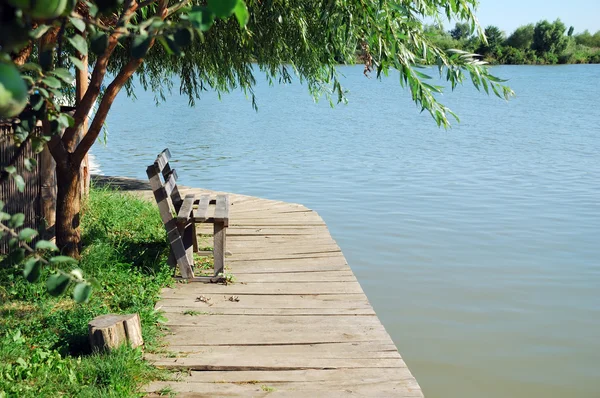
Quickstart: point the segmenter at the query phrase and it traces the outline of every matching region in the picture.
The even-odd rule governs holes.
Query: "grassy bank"
[[[171,271],[166,264],[167,247],[164,228],[154,205],[126,194],[104,189],[93,188],[84,208],[81,224],[85,248],[79,266],[84,271],[86,278],[95,278],[97,285],[89,302],[77,305],[68,295],[55,299],[46,292],[44,281],[52,270],[46,268],[39,283],[30,284],[22,277],[22,266],[0,268],[0,397],[56,396],[109,397],[139,396],[139,387],[150,380],[162,377],[160,372],[143,361],[141,351],[124,348],[108,354],[90,353],[87,341],[87,323],[95,316],[107,313],[140,313],[146,350],[160,350],[160,315],[153,310],[160,289],[171,282]]]

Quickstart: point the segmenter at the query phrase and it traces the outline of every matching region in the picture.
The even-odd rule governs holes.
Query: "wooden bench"
[[[182,277],[190,281],[213,282],[224,281],[224,256],[226,248],[226,231],[229,219],[229,195],[218,195],[214,198],[207,194],[202,195],[198,198],[193,194],[188,194],[182,199],[176,183],[177,179],[177,172],[169,166],[171,155],[169,150],[165,149],[157,157],[154,163],[147,168],[147,173],[169,240],[171,251],[169,262],[172,266],[178,265]],[[195,276],[193,270],[194,258],[193,254],[198,251],[196,228],[197,223],[214,223],[214,243],[213,247],[214,267],[214,274],[210,276]],[[214,206],[214,212],[211,211]]]

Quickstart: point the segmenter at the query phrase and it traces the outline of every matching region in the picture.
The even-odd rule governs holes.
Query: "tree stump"
[[[127,342],[133,349],[143,344],[141,330],[141,325],[139,315],[137,314],[128,314],[124,315],[110,314],[99,316],[88,323],[89,340],[92,350],[96,349],[101,350],[112,350]]]

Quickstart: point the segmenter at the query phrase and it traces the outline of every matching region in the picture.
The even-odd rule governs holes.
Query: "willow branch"
[[[100,93],[102,83],[106,73],[109,60],[118,44],[118,40],[125,32],[121,29],[117,29],[110,35],[108,45],[104,53],[97,60],[93,70],[90,83],[86,92],[78,106],[73,117],[75,121],[73,126],[66,129],[61,140],[69,151],[73,151],[76,145],[77,134],[98,97]],[[128,6],[117,23],[118,27],[122,26],[128,22],[137,9],[138,4],[135,0],[129,2]]]

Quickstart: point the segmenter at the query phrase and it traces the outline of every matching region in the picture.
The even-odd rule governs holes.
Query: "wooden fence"
[[[11,137],[12,125],[0,121],[0,165],[5,166],[11,163],[19,170],[25,181],[25,188],[22,193],[18,190],[12,178],[9,178],[0,183],[0,199],[4,202],[5,206],[3,211],[11,214],[20,213],[24,213],[25,217],[25,222],[24,227],[32,228],[41,232],[45,227],[45,223],[40,216],[41,212],[41,182],[40,173],[41,163],[39,160],[37,167],[31,171],[27,171],[24,166],[25,159],[32,158],[38,160],[39,156],[33,153],[30,145],[28,145],[19,153],[20,148],[16,147]],[[6,254],[8,250],[8,240],[5,236],[0,242],[0,253]],[[15,162],[12,160],[16,156]]]

